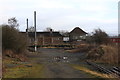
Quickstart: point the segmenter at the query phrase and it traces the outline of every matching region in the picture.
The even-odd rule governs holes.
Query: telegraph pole
[[[34,22],[35,34],[35,53],[37,50],[37,41],[36,38],[37,40],[36,35],[36,11],[34,11]]]

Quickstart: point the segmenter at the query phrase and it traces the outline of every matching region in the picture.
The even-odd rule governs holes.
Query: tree
[[[13,18],[8,19],[8,23],[10,27],[17,28],[19,26],[18,21],[15,17],[11,17]]]
[[[59,31],[61,35],[65,36],[69,36],[69,32],[64,30],[61,30]]]
[[[54,31],[51,27],[48,27],[44,30],[47,32]]]
[[[2,44],[3,50],[8,50],[6,49],[11,50],[18,54],[19,53],[21,53],[25,51],[27,45],[27,41],[26,36],[20,33],[19,32],[17,29],[12,27],[8,25],[1,25],[2,29]]]
[[[108,44],[110,40],[108,34],[100,29],[96,29],[93,33],[92,37],[93,41],[97,44]]]
[[[28,28],[28,32],[35,32],[35,27],[31,26],[32,27]]]

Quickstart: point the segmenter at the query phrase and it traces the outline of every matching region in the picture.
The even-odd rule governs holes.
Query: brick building
[[[36,31],[37,37],[36,43],[37,42],[36,44],[39,45],[61,45],[66,43],[63,43],[67,41],[68,42],[78,43],[77,44],[82,42],[85,41],[86,37],[86,35],[87,33],[78,27],[77,27],[75,28],[70,32],[69,32],[67,36],[64,36],[59,33],[61,32],[52,31],[51,29],[51,31],[37,32]],[[27,32],[29,33],[25,32],[20,32],[24,34],[24,35],[28,35],[28,39],[29,45],[34,45],[35,43],[35,33],[33,32]]]
[[[63,39],[62,35],[58,32],[38,32],[36,33],[37,35],[37,45],[58,45],[63,43]],[[35,43],[35,33],[34,32],[28,32],[28,37],[29,41],[28,39],[30,45],[34,45]],[[22,32],[20,33],[27,34],[26,32]]]

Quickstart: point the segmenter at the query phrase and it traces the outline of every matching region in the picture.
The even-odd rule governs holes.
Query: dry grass
[[[75,49],[69,50],[65,50],[71,53],[81,52],[85,52],[89,51],[89,50],[91,47],[91,45],[87,44],[83,44],[75,46]]]
[[[95,71],[93,71],[85,67],[84,67],[77,65],[72,65],[74,68],[79,70],[83,71],[92,75],[98,76],[102,78],[110,78],[110,76],[105,74],[100,73]]]
[[[21,65],[23,64],[20,65],[16,67],[11,68],[7,68],[5,73],[3,75],[4,78],[38,78],[43,76],[42,73],[43,65],[39,64],[34,64],[34,66],[30,67],[25,66],[27,65]]]
[[[89,74],[94,75],[94,77],[99,77],[104,79],[105,77],[105,79],[116,80],[120,80],[118,77],[113,74],[107,74],[101,73],[94,71],[91,70],[85,67],[78,65],[72,65],[73,67],[74,68],[85,72]]]
[[[112,64],[118,64],[118,56],[119,58],[118,53],[118,47],[114,45],[101,45],[95,48],[91,49],[87,55],[88,60],[89,59],[92,59],[96,61],[107,63]]]
[[[27,56],[23,53],[19,54],[14,53],[12,50],[4,50],[3,53],[3,60],[5,56],[6,57],[7,56],[8,57],[17,59],[21,61],[26,61],[27,60]],[[26,53],[28,53],[27,51]]]
[[[112,63],[117,64],[118,62],[118,47],[117,46],[107,45],[101,45],[102,49],[104,50],[104,54],[100,59],[100,60],[108,63]]]
[[[42,69],[43,71],[44,65],[35,63],[30,61],[34,60],[32,59],[34,58],[30,58],[31,60],[26,62],[22,62],[17,60],[18,59],[7,57],[4,59],[3,60],[3,70],[4,68],[3,74],[3,78],[40,78],[44,77],[43,73]],[[9,66],[12,65],[11,67]]]

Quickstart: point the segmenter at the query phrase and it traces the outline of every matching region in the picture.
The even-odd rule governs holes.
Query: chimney
[[[50,34],[52,34],[53,30],[51,28],[50,30]]]

